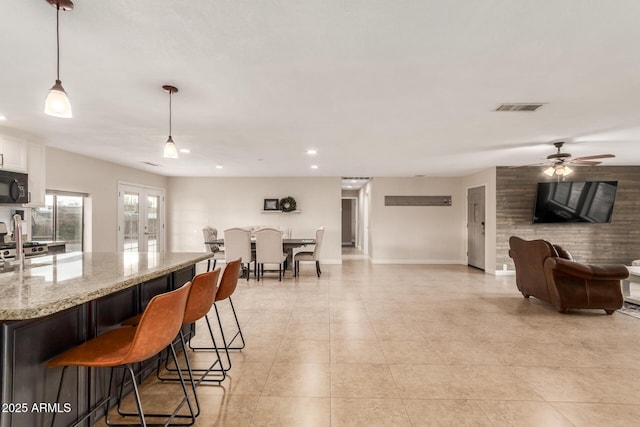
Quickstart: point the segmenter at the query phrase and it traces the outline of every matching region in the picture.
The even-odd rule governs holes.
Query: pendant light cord
[[[57,81],[60,81],[60,60],[59,62],[60,54],[59,32],[59,14],[60,6],[58,1],[56,4],[56,31],[57,53]]]
[[[171,127],[172,121],[172,111],[171,98],[172,92],[173,91],[169,90],[169,94],[170,100],[169,104],[170,108],[169,121],[169,136],[171,139],[172,129],[172,125]]]

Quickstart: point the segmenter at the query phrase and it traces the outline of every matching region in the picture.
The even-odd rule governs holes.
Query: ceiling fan
[[[557,149],[557,152],[547,156],[548,161],[552,162],[552,165],[544,171],[545,174],[551,177],[555,175],[564,177],[572,173],[573,169],[569,167],[569,165],[578,166],[595,166],[601,164],[602,162],[596,159],[612,158],[616,156],[612,154],[605,154],[577,157],[573,159],[571,153],[563,152],[561,150],[565,142],[555,142],[554,145]]]

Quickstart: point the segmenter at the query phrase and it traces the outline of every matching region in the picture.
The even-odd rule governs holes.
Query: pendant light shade
[[[73,3],[69,0],[45,0],[50,4],[56,8],[56,34],[57,56],[57,77],[46,98],[44,112],[48,115],[61,118],[72,118],[72,111],[70,102],[66,92],[63,87],[60,78],[60,53],[59,30],[59,15],[60,9],[68,11],[73,9]]]
[[[172,112],[171,95],[178,92],[178,89],[176,87],[168,85],[163,85],[163,89],[169,93],[169,135],[164,147],[163,157],[168,158],[178,158],[178,151],[176,146],[172,138],[171,132],[172,128]]]
[[[56,80],[56,82],[49,91],[45,103],[45,108],[44,110],[45,114],[56,117],[65,118],[72,118],[72,112],[71,105],[65,90],[63,88],[60,80]]]
[[[177,148],[171,136],[169,136],[169,137],[166,143],[165,143],[163,155],[166,158],[178,158],[177,149]]]

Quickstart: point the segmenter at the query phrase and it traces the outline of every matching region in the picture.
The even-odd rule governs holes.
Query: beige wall
[[[88,193],[90,195],[92,216],[91,221],[92,226],[90,239],[91,247],[84,248],[87,251],[117,251],[117,189],[119,181],[163,188],[167,187],[168,178],[108,162],[48,147],[46,151],[46,188],[53,190]]]
[[[124,182],[167,189],[167,251],[203,251],[201,228],[207,224],[221,229],[240,225],[276,225],[292,227],[294,237],[312,236],[318,226],[323,225],[327,228],[322,256],[324,262],[341,262],[341,190],[339,177],[314,178],[208,178],[165,177],[56,149],[47,148],[47,189],[90,193],[92,210],[91,251],[117,251],[117,184]],[[495,168],[463,178],[376,178],[367,184],[359,194],[359,234],[369,230],[368,254],[375,263],[466,263],[466,189],[480,185],[487,185],[486,213],[487,223],[486,260],[487,272],[495,272],[496,259],[495,236]],[[449,195],[453,197],[451,207],[384,207],[384,195]],[[296,198],[301,214],[261,213],[264,198],[281,198],[289,195]],[[369,207],[369,229],[366,228],[364,210]]]
[[[202,229],[206,225],[218,228],[220,235],[224,229],[240,226],[263,225],[271,225],[291,227],[293,237],[312,237],[319,226],[325,226],[325,232],[321,258],[326,263],[341,263],[341,181],[339,177],[318,178],[298,177],[274,178],[267,177],[259,178],[211,178],[171,177],[169,181],[167,211],[169,225],[167,234],[169,251],[204,251]],[[301,213],[262,213],[264,198],[281,198],[289,196],[294,198]]]
[[[370,181],[369,194],[371,206],[370,217],[370,257],[374,263],[467,263],[464,254],[466,240],[466,231],[464,227],[465,209],[465,199],[461,178],[375,178]],[[452,206],[384,206],[384,197],[388,195],[452,195]]]

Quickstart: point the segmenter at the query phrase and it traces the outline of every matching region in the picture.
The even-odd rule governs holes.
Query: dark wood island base
[[[209,254],[201,254],[140,254],[136,257],[121,253],[97,254],[68,253],[40,258],[21,272],[0,273],[0,324],[0,340],[1,344],[0,371],[2,375],[0,425],[4,427],[42,426],[50,425],[54,411],[57,425],[68,425],[90,411],[107,395],[110,369],[70,368],[66,372],[60,399],[56,399],[62,368],[47,368],[47,363],[51,358],[116,326],[122,321],[141,312],[153,296],[179,287],[194,277],[196,263],[207,259]],[[136,373],[145,376],[154,371],[156,364],[153,359],[137,365]],[[103,416],[103,410],[98,410],[82,424],[90,425]],[[61,274],[67,268],[80,270],[79,275]],[[186,326],[184,331],[190,336],[194,327]],[[52,298],[49,307],[41,305]]]

